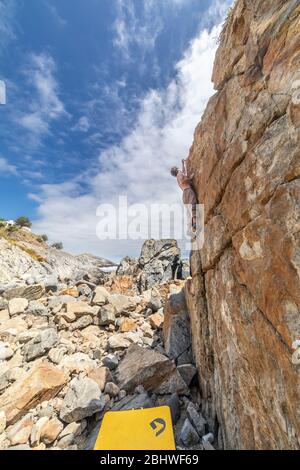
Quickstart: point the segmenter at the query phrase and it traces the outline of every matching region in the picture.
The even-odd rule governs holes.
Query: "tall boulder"
[[[142,248],[140,257],[138,261],[138,266],[140,270],[139,283],[139,287],[141,291],[149,289],[155,285],[163,283],[173,279],[181,277],[182,265],[180,257],[181,253],[176,240],[147,240],[144,244]]]

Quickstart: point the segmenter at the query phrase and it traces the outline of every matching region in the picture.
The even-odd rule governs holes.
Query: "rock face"
[[[300,6],[297,0],[238,0],[229,16],[222,34],[213,72],[213,79],[217,92],[210,100],[201,122],[197,128],[188,161],[189,168],[195,173],[194,184],[199,201],[205,205],[205,243],[201,252],[194,252],[191,260],[193,280],[187,282],[186,290],[193,335],[193,344],[206,416],[212,422],[219,423],[219,445],[227,449],[300,449],[300,418],[299,365],[293,362],[293,343],[300,339],[300,235],[300,152]]]

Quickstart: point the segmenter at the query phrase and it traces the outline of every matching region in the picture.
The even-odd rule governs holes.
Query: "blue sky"
[[[211,0],[0,0],[0,79],[6,82],[7,104],[0,107],[0,171],[1,185],[0,216],[10,219],[27,214],[34,222],[34,230],[49,235],[52,241],[62,240],[66,248],[74,253],[89,252],[117,259],[126,254],[137,254],[137,243],[100,241],[96,237],[96,209],[99,203],[115,201],[118,195],[126,195],[131,202],[177,202],[181,195],[167,171],[170,165],[179,163],[182,156],[186,155],[192,142],[193,131],[200,118],[206,102],[213,91],[210,78],[219,26],[231,2]]]

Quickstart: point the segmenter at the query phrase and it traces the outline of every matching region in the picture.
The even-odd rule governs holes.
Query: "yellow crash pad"
[[[170,408],[166,406],[154,408],[115,412],[107,412],[104,417],[100,431],[95,445],[94,450],[176,450]]]

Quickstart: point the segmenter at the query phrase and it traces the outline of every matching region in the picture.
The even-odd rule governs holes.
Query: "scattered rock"
[[[108,299],[109,303],[115,307],[116,312],[116,316],[120,316],[121,314],[126,315],[135,310],[137,304],[132,297],[130,297],[120,294],[111,294]]]
[[[11,317],[16,315],[23,314],[24,312],[27,308],[29,304],[28,300],[24,298],[15,298],[11,300],[10,300],[8,304],[8,307],[9,313]]]
[[[7,437],[13,446],[21,444],[25,444],[28,442],[31,432],[33,426],[33,422],[32,415],[28,414],[10,428],[7,431]]]
[[[84,329],[93,324],[93,320],[92,316],[88,315],[81,317],[79,320],[73,323],[69,326],[69,330],[72,331],[80,330]]]
[[[213,434],[211,433],[208,434],[202,437],[203,444],[204,443],[208,443],[212,444],[213,443],[215,439]]]
[[[125,333],[135,331],[137,330],[137,322],[134,320],[129,318],[125,318],[121,323],[120,325],[119,332],[121,333]]]
[[[160,293],[158,289],[157,288],[153,288],[151,292],[151,297],[148,306],[154,313],[161,309],[163,305],[163,301]]]
[[[113,382],[113,379],[109,369],[106,367],[99,367],[89,372],[88,377],[97,383],[101,392],[103,392],[107,383],[109,382]]]
[[[66,305],[66,310],[67,314],[71,316],[74,315],[76,319],[83,317],[87,315],[94,315],[94,311],[93,307],[89,306],[87,303],[79,301],[68,302]]]
[[[47,352],[54,346],[58,343],[59,337],[55,329],[47,329],[42,331],[29,342],[24,346],[23,351],[25,357],[27,361],[31,361],[43,355]]]
[[[182,365],[178,366],[178,371],[182,377],[188,387],[191,383],[197,372],[197,371],[196,367],[191,364],[184,364],[186,365]]]
[[[14,351],[13,351],[8,343],[5,343],[0,341],[0,361],[8,360],[9,359],[14,355]]]
[[[183,426],[180,433],[180,438],[184,446],[189,447],[191,447],[198,444],[199,442],[199,437],[196,431],[188,419],[187,418],[184,422]]]
[[[115,350],[121,349],[125,349],[129,347],[131,343],[130,341],[123,336],[123,334],[116,334],[112,336],[111,336],[108,341],[109,348]]]
[[[70,447],[73,443],[76,437],[80,436],[84,431],[86,428],[87,424],[86,420],[82,420],[81,422],[77,423],[74,422],[69,424],[62,432],[59,436],[58,447],[61,449],[69,449],[70,451]]]
[[[114,306],[110,304],[106,304],[108,305],[104,305],[100,310],[100,315],[99,313],[100,318],[100,322],[99,322],[101,326],[105,326],[114,325],[116,321],[116,311]]]
[[[94,305],[101,306],[105,305],[108,301],[109,295],[110,295],[106,289],[104,287],[100,286],[95,289],[92,301],[93,306]]]
[[[113,406],[112,411],[123,411],[135,409],[142,409],[155,407],[153,402],[147,393],[143,393],[135,396],[133,395],[129,395],[122,399],[120,402]]]
[[[59,365],[59,367],[69,374],[78,373],[83,372],[88,373],[97,368],[97,363],[93,360],[86,354],[78,352],[68,356],[64,356]]]
[[[139,385],[143,385],[146,390],[150,391],[154,390],[162,384],[174,371],[175,365],[164,356],[152,350],[145,349],[136,345],[132,345],[128,350],[124,359],[120,364],[117,370],[117,379],[120,387],[128,392],[132,391]]]
[[[19,317],[15,317],[8,320],[0,324],[0,334],[5,334],[3,333],[9,332],[14,336],[16,336],[21,333],[27,330],[28,328],[26,321]]]
[[[27,311],[27,314],[35,316],[48,316],[49,314],[48,310],[47,309],[43,304],[37,301],[30,301],[29,304]]]
[[[49,422],[49,418],[47,417],[42,417],[33,425],[30,438],[31,445],[34,446],[34,447],[39,445],[40,444],[41,434],[43,427],[47,425]]]
[[[180,401],[178,396],[177,393],[173,393],[168,399],[167,398],[166,405],[170,407],[173,425],[176,425],[180,418],[181,414],[181,410]]]
[[[6,289],[3,295],[3,297],[7,300],[11,300],[17,298],[27,299],[28,301],[32,300],[36,300],[40,299],[43,295],[45,291],[44,292],[44,287],[41,285],[34,285],[30,286],[21,286],[14,288],[10,289]]]
[[[200,437],[204,436],[206,431],[206,422],[205,420],[200,413],[197,412],[197,410],[192,402],[189,402],[186,412],[187,412],[187,416],[197,432],[199,436]]]
[[[107,367],[108,369],[112,371],[116,369],[117,368],[119,363],[119,359],[115,355],[109,354],[103,360],[103,365]]]
[[[65,384],[67,381],[67,376],[60,370],[46,362],[40,362],[33,366],[33,368],[22,378],[13,384],[0,398],[0,408],[5,411],[8,424],[13,424],[30,410],[42,401],[55,397]]]
[[[164,395],[176,393],[180,395],[189,395],[190,391],[188,387],[177,370],[175,370],[172,374],[161,383],[155,390],[156,393],[160,395]]]
[[[119,387],[114,383],[112,382],[108,382],[105,387],[105,389],[104,393],[109,395],[110,397],[115,398],[119,395],[119,391],[120,391]]]
[[[52,348],[49,352],[48,357],[51,362],[58,365],[59,364],[60,364],[62,360],[66,353],[66,349],[62,348]]]
[[[79,292],[77,288],[78,287],[72,287],[63,290],[59,292],[59,295],[63,296],[64,295],[70,296],[76,298],[80,297],[79,296]]]
[[[96,413],[103,410],[105,403],[99,387],[96,382],[88,378],[76,378],[71,381],[69,389],[65,397],[60,414],[62,421],[69,423],[79,421]]]
[[[6,322],[6,321],[10,319],[10,317],[8,309],[4,309],[6,310],[1,310],[0,313],[0,323]]]
[[[156,329],[161,329],[163,326],[164,321],[164,317],[158,313],[152,315],[151,316],[150,314],[149,319],[151,327],[155,330]]]
[[[41,430],[40,434],[40,438],[46,445],[50,445],[51,444],[56,440],[58,436],[62,431],[64,427],[62,422],[55,417],[47,422],[48,423],[45,423]]]

